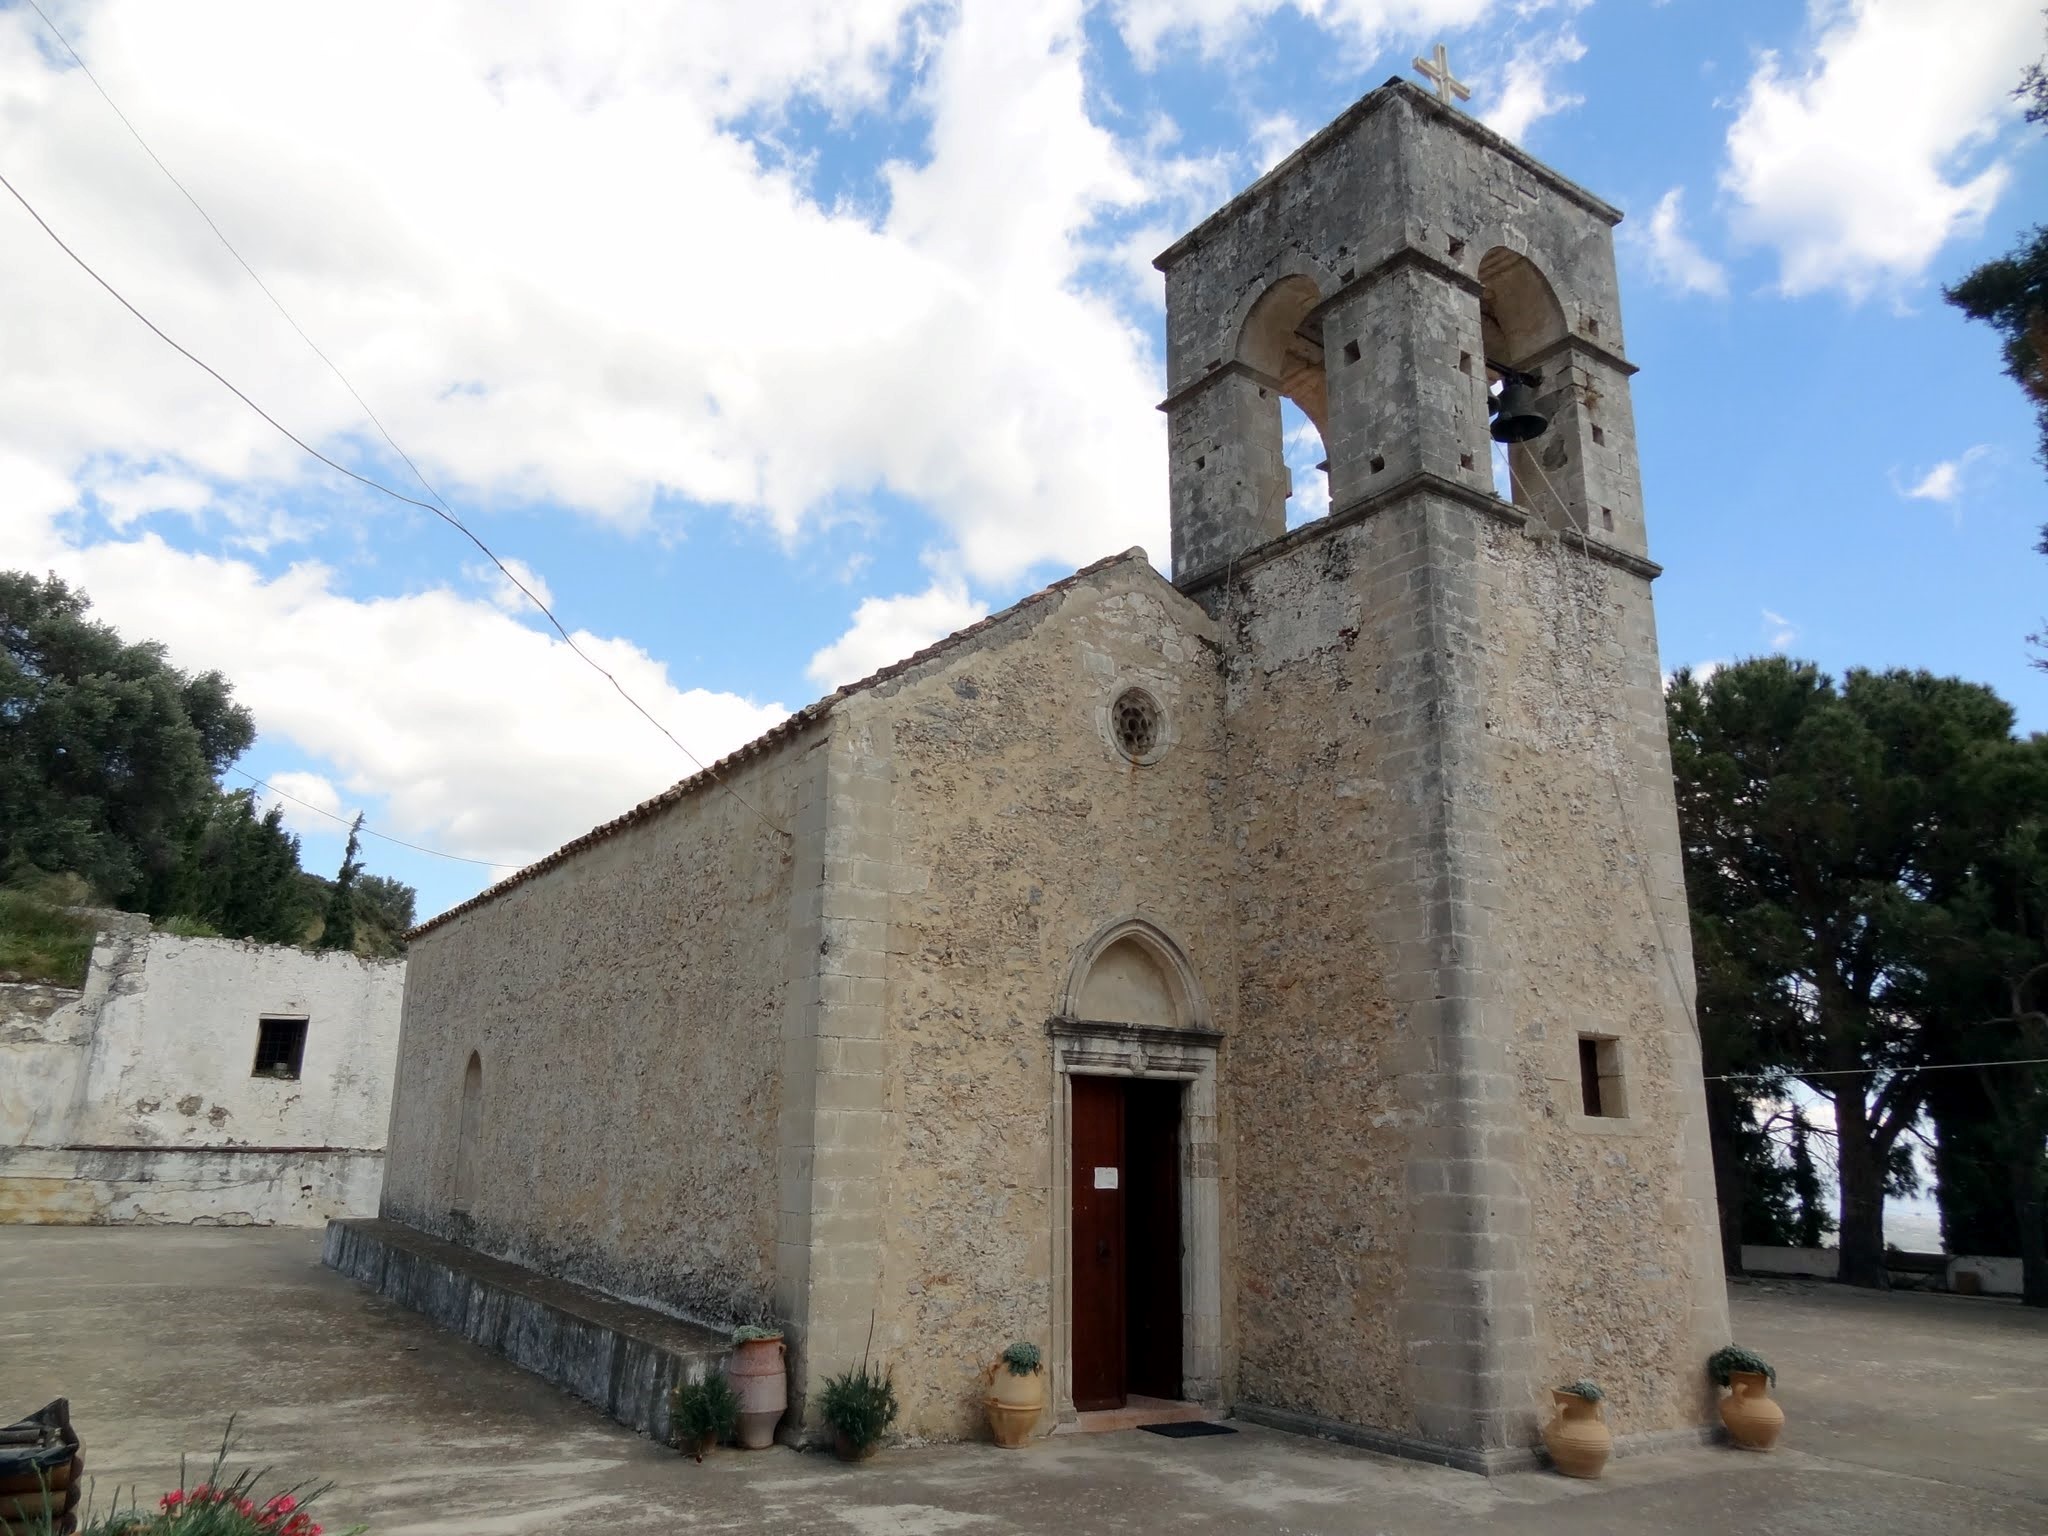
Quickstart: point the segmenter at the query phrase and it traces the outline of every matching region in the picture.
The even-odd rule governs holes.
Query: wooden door
[[[1124,1081],[1114,1078],[1075,1076],[1071,1078],[1073,1396],[1077,1411],[1122,1407],[1126,1399],[1126,1323],[1124,1167]]]
[[[1180,1398],[1182,1354],[1180,1187],[1180,1126],[1184,1085],[1170,1081],[1133,1080],[1126,1085],[1125,1120],[1126,1173],[1125,1177],[1127,1334],[1127,1392],[1170,1400]]]

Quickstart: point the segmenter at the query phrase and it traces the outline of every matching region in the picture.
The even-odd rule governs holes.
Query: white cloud
[[[1495,101],[1482,115],[1481,121],[1508,139],[1520,140],[1539,119],[1582,103],[1584,96],[1562,92],[1552,77],[1564,66],[1582,60],[1587,49],[1568,26],[1548,36],[1532,39],[1519,45],[1504,67]]]
[[[1211,57],[1242,44],[1256,24],[1282,10],[1291,10],[1338,36],[1356,54],[1367,54],[1389,35],[1406,36],[1451,31],[1475,24],[1494,8],[1490,0],[1117,0],[1114,9],[1121,35],[1142,64],[1150,66],[1166,42],[1186,40]]]
[[[81,545],[61,530],[74,490],[33,463],[0,451],[0,568],[53,569],[91,595],[97,615],[133,638],[160,639],[181,668],[224,671],[268,739],[286,742],[334,770],[319,781],[281,777],[279,786],[319,804],[382,797],[381,830],[467,856],[515,864],[530,860],[696,770],[556,638],[517,621],[489,602],[438,588],[400,597],[357,600],[342,592],[331,569],[307,562],[270,578],[245,561],[177,550],[153,534]],[[760,733],[787,714],[781,706],[672,684],[664,666],[625,641],[578,632],[578,641],[706,762]]]
[[[969,579],[1004,583],[1039,563],[1077,564],[1134,543],[1164,546],[1164,441],[1152,340],[1088,283],[1102,219],[1177,198],[1189,180],[1168,151],[1122,143],[1090,117],[1080,0],[975,1],[941,13],[913,0],[766,0],[747,6],[361,6],[330,12],[108,0],[66,17],[92,68],[442,491],[464,503],[546,500],[628,527],[730,507],[797,541],[845,499],[885,491],[929,509]],[[55,68],[30,10],[0,10],[0,129],[11,179],[111,282],[300,433],[357,463],[377,462],[357,406],[273,312],[75,71]],[[0,282],[9,364],[0,374],[0,439],[66,474],[105,457],[201,483],[331,484],[249,412],[141,329],[11,206],[0,210]],[[741,113],[772,118],[802,90],[840,111],[887,105],[885,83],[915,49],[926,49],[912,110],[928,118],[929,136],[868,193],[826,204],[733,125]]]
[[[1949,504],[1956,502],[1963,493],[1966,471],[1990,452],[1989,445],[1979,444],[1971,447],[1955,458],[1939,462],[1911,484],[1899,486],[1899,493],[1906,498]]]
[[[1768,644],[1772,650],[1782,652],[1788,650],[1797,640],[1799,633],[1798,627],[1784,616],[1765,608],[1762,612],[1762,629]]]
[[[1641,253],[1657,280],[1676,291],[1724,296],[1728,290],[1726,269],[1704,253],[1685,231],[1682,206],[1683,188],[1674,186],[1659,199],[1646,223],[1639,227],[1624,223],[1622,227],[1625,242]]]
[[[277,793],[259,788],[255,791],[258,803],[266,811],[274,806],[280,809],[284,823],[298,835],[332,836],[338,829],[337,818],[352,819],[357,807],[344,811],[340,793],[329,779],[317,773],[287,770],[274,773],[267,781]]]
[[[1257,173],[1263,175],[1300,146],[1310,134],[1291,113],[1282,111],[1262,118],[1251,125],[1250,134],[1252,154]]]
[[[1734,206],[1734,226],[1745,239],[1776,248],[1780,261],[1779,287],[1789,296],[1835,287],[1855,298],[1918,278],[1948,239],[1976,230],[2008,182],[2008,166],[1989,155],[1990,141],[2013,109],[2009,96],[2021,65],[2040,50],[2040,0],[1822,0],[1812,0],[1809,17],[1817,40],[1796,62],[1766,52],[1751,77],[1738,117],[1728,131],[1721,184]]]
[[[465,565],[465,574],[483,587],[490,601],[501,611],[516,617],[527,617],[545,624],[545,619],[534,606],[528,595],[551,609],[554,603],[554,594],[545,580],[524,561],[516,557],[500,556],[504,571],[482,560]]]
[[[865,598],[857,609],[851,627],[837,641],[815,653],[809,664],[808,676],[823,692],[854,682],[988,616],[988,605],[972,599],[962,583],[938,578],[924,593]]]

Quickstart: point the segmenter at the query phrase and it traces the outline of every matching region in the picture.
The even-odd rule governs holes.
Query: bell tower
[[[1485,1470],[1527,1462],[1551,1386],[1588,1375],[1601,1381],[1618,1437],[1698,1432],[1711,1421],[1701,1362],[1725,1337],[1726,1313],[1692,997],[1692,971],[1636,456],[1612,233],[1621,214],[1453,107],[1398,79],[1370,93],[1157,259],[1165,277],[1173,578],[1224,627],[1230,804],[1239,856],[1239,1031],[1230,1048],[1236,1143],[1238,1399],[1251,1416]],[[1323,435],[1331,512],[1288,532],[1281,400],[1295,402]],[[1495,493],[1494,452],[1504,452],[1511,495]]]

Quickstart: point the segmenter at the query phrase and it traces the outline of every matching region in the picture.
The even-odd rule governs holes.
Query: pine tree
[[[342,864],[330,893],[319,947],[327,949],[353,950],[355,935],[354,886],[362,868],[359,858],[359,837],[364,817],[360,811],[352,823]]]

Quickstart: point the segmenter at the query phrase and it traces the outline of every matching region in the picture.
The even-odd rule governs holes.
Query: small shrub
[[[1030,1374],[1039,1368],[1042,1353],[1036,1344],[1026,1341],[1012,1342],[1002,1353],[1001,1358],[1011,1374],[1021,1376]]]
[[[773,1325],[749,1324],[735,1329],[732,1335],[732,1344],[737,1345],[783,1338],[783,1329]]]
[[[1745,1348],[1729,1345],[1714,1352],[1707,1360],[1707,1372],[1718,1386],[1729,1387],[1731,1375],[1736,1372],[1753,1372],[1763,1374],[1772,1386],[1776,1384],[1775,1370],[1760,1356]]]
[[[1604,1399],[1604,1391],[1592,1380],[1582,1378],[1556,1389],[1566,1394],[1576,1396],[1588,1402],[1597,1403]]]
[[[222,938],[221,931],[213,925],[201,919],[183,915],[173,915],[156,921],[152,925],[155,931],[173,936],[191,938]]]
[[[899,1412],[892,1379],[884,1372],[872,1370],[865,1364],[828,1379],[824,1385],[820,1406],[821,1415],[858,1453],[876,1442]]]
[[[712,1372],[699,1381],[680,1383],[674,1391],[671,1407],[671,1425],[681,1449],[691,1453],[701,1462],[705,1445],[722,1443],[733,1435],[738,1424],[739,1400],[728,1379],[722,1373]]]

